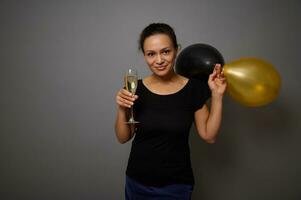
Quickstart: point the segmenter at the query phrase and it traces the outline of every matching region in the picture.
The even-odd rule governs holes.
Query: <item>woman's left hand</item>
[[[212,75],[211,73],[208,80],[208,84],[213,96],[215,96],[213,95],[223,96],[224,93],[226,89],[227,84],[226,79],[226,77],[225,77],[220,64],[216,64],[215,66]]]

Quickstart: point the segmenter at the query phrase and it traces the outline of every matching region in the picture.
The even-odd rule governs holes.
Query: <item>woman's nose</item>
[[[162,55],[158,55],[156,59],[156,63],[158,64],[162,64],[164,61],[162,57],[160,56]]]

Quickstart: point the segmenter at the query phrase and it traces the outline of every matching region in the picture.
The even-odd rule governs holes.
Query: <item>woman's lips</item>
[[[158,66],[160,67],[155,67],[156,70],[161,71],[165,70],[166,68],[166,66]]]

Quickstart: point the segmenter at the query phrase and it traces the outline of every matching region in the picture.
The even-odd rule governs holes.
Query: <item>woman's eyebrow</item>
[[[159,50],[160,51],[167,50],[171,48],[169,47],[165,47]],[[150,50],[145,50],[145,52],[155,52],[155,50],[152,50],[148,49]]]

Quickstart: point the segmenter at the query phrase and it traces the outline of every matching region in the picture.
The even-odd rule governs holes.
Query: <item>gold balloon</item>
[[[223,70],[225,75],[227,79],[227,92],[232,98],[240,103],[240,104],[253,107],[265,105],[271,102],[276,98],[278,94],[280,89],[281,81],[279,74],[271,64],[263,60],[255,58],[241,58],[241,59],[225,64]]]

